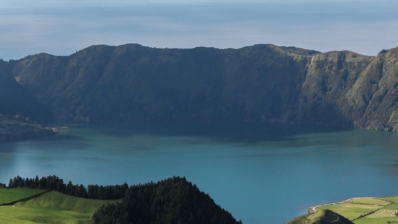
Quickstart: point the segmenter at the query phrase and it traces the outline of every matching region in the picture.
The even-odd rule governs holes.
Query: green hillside
[[[66,223],[70,224],[91,223],[90,218],[96,209],[103,205],[117,202],[113,201],[97,200],[80,198],[64,195],[57,192],[53,191],[25,202],[21,202],[8,206],[0,206],[0,223],[20,224],[24,223]],[[13,189],[16,193],[22,191],[22,189]],[[36,190],[27,190],[31,192]]]
[[[189,182],[184,178],[174,177],[154,183],[148,183],[143,185],[133,186],[128,190],[125,198],[123,198],[121,203],[103,206],[93,214],[93,220],[95,224],[131,223],[152,224],[176,224],[180,223],[199,224],[240,224],[243,222],[237,220],[228,212],[223,209],[212,200],[209,195],[201,192],[197,186]]]
[[[347,200],[343,202],[320,206],[310,208],[311,214],[302,216],[288,222],[286,224],[310,224],[323,223],[319,221],[324,217],[326,211],[331,211],[345,218],[355,224],[381,224],[398,223],[398,197],[388,197],[386,198],[355,198]],[[339,223],[337,222],[329,222],[332,223]]]
[[[66,185],[67,193],[74,191],[73,196],[78,191],[83,194],[78,197],[67,195],[54,190],[45,192],[41,190],[14,187],[23,185],[34,187],[39,182],[39,188],[53,189],[55,187],[63,192],[62,187],[63,180],[55,176],[51,176],[39,178],[23,179],[19,176],[10,180],[9,189],[0,188],[0,202],[13,202],[6,205],[0,205],[0,223],[19,223],[62,223],[79,224],[83,223],[108,224],[130,223],[153,224],[172,224],[179,223],[202,224],[238,224],[243,222],[237,220],[229,213],[216,204],[210,196],[199,190],[197,186],[189,182],[185,178],[175,177],[160,181],[156,183],[149,183],[130,186],[126,184],[111,186],[88,185],[87,189],[84,194],[84,185],[74,185],[70,182]],[[86,197],[112,197],[112,195],[123,199],[115,200],[107,200],[90,199]]]
[[[12,202],[33,196],[45,192],[45,190],[34,189],[30,189],[14,188],[15,189],[0,188],[0,205],[4,203],[8,203]]]

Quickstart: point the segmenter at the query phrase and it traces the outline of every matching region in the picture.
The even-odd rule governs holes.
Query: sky
[[[383,49],[398,47],[398,0],[380,0],[376,1],[364,0],[248,0],[192,0],[188,1],[176,0],[78,0],[2,0],[0,4],[0,58],[5,60],[22,58],[26,56],[43,52],[55,55],[68,55],[92,45],[102,44],[109,45],[120,45],[130,43],[137,43],[145,46],[163,48],[192,48],[200,46],[222,48],[239,48],[256,44],[274,44],[280,46],[293,46],[325,52],[336,50],[348,50],[367,55],[376,55]]]

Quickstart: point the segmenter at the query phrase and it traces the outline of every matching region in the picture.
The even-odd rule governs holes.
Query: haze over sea
[[[215,202],[247,224],[274,223],[283,223],[299,215],[306,213],[309,206],[342,200],[353,197],[398,195],[398,149],[398,133],[369,131],[354,129],[336,129],[328,128],[270,125],[217,125],[196,125],[186,126],[182,125],[154,126],[146,125],[127,128],[98,126],[74,127],[57,135],[47,138],[0,144],[0,182],[6,183],[15,176],[29,177],[49,175],[56,175],[75,184],[92,184],[109,185],[126,183],[135,184],[156,181],[173,176],[184,176],[213,198]]]
[[[192,0],[188,1],[176,0],[66,0],[62,1],[44,0],[3,0],[0,9],[0,56],[3,60],[18,59],[43,52],[58,55],[69,55],[88,46],[100,44],[113,45],[120,45],[128,43],[138,43],[149,47],[172,48],[192,48],[201,46],[221,48],[238,48],[251,45],[271,43],[280,46],[292,46],[320,51],[348,50],[367,55],[376,55],[383,49],[389,49],[397,46],[398,32],[398,1],[392,0],[233,0]]]

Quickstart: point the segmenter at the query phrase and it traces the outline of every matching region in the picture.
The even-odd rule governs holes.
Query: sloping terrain
[[[398,197],[388,197],[386,198],[356,198],[347,200],[343,202],[320,206],[312,207],[310,211],[316,211],[308,215],[304,215],[287,222],[287,224],[303,224],[344,223],[367,224],[381,224],[398,223]]]
[[[369,129],[398,131],[398,75],[398,48],[382,51],[375,57],[364,56],[348,51],[322,53],[293,47],[280,47],[272,45],[256,45],[239,49],[196,48],[192,49],[161,49],[145,47],[137,44],[129,44],[115,47],[102,45],[89,47],[69,56],[54,56],[46,54],[40,54],[9,62],[13,74],[25,88],[53,113],[53,117],[58,121],[69,123],[123,123],[218,122],[227,121],[240,122],[295,123],[356,127]]]
[[[5,204],[3,203],[8,203],[16,201],[36,195],[37,195],[46,191],[45,190],[37,189],[14,189],[0,188],[0,205]]]
[[[46,108],[31,94],[16,81],[13,75],[12,70],[10,64],[4,61],[0,60],[0,114],[7,116],[17,116],[21,118],[28,119],[33,119],[39,122],[42,122],[49,119],[50,111]]]
[[[209,195],[199,190],[197,186],[189,182],[184,178],[174,177],[154,183],[148,183],[144,185],[134,186],[128,190],[125,198],[123,198],[121,203],[114,204],[110,204],[103,206],[97,211],[93,215],[94,224],[132,223],[149,224],[174,224],[178,223],[201,224],[241,224],[241,221],[238,222],[231,214],[223,209],[212,200]]]
[[[42,124],[51,119],[51,113],[49,109],[44,107],[38,100],[18,83],[13,76],[9,63],[0,60],[0,141],[17,140],[48,135],[54,133],[49,129],[42,128],[39,124]]]
[[[35,182],[30,178],[23,179],[18,176],[10,181],[9,189],[0,188],[0,223],[32,224],[37,223],[68,223],[72,224],[93,223],[109,224],[130,223],[153,224],[197,223],[210,224],[239,224],[230,213],[224,210],[211,199],[209,195],[199,190],[197,186],[189,182],[185,178],[175,177],[153,183],[140,184],[128,187],[124,196],[117,200],[89,199],[92,190],[97,191],[101,197],[105,195],[111,195],[124,190],[120,185],[108,186],[88,185],[88,193],[78,197],[67,195],[51,189],[55,186],[58,190],[63,180],[54,176],[44,177]],[[81,192],[85,191],[83,185],[74,185],[69,181],[68,188],[74,186]],[[27,185],[35,188],[26,188],[16,187]],[[26,185],[21,185],[21,180]]]
[[[313,220],[310,220],[307,215],[301,216],[290,221],[285,224],[353,224],[353,222],[352,222],[346,218],[330,210],[325,210],[320,212],[321,213],[319,217]]]
[[[102,205],[117,202],[115,201],[111,201],[87,199],[74,197],[66,195],[53,191],[51,191],[40,196],[29,200],[25,202],[19,202],[13,205],[4,206],[0,206],[0,223],[9,224],[17,224],[50,223],[67,223],[72,224],[93,223],[90,219],[93,213]],[[27,191],[34,192],[38,190],[30,189],[10,189],[16,192]]]
[[[11,61],[14,74],[26,88],[42,102],[52,108],[56,119],[64,122],[103,123],[182,122],[215,122],[229,120],[241,122],[266,121],[271,122],[276,121],[287,122],[294,118],[299,94],[306,75],[306,67],[311,59],[307,50],[294,50],[296,54],[273,45],[257,45],[236,50],[232,49],[221,50],[212,48],[178,49],[158,49],[132,44],[115,47],[107,46],[92,46],[67,57],[60,57],[42,54],[27,57],[18,61]],[[306,56],[298,55],[298,51]]]

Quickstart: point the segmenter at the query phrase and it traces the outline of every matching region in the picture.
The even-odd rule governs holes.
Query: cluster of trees
[[[6,188],[6,184],[0,183],[0,188]]]
[[[56,176],[28,178],[22,178],[18,176],[10,180],[8,188],[30,188],[54,190],[69,195],[86,198],[97,199],[118,199],[123,198],[121,203],[104,205],[95,212],[92,218],[95,224],[181,224],[185,223],[196,224],[241,224],[241,221],[236,221],[233,216],[218,205],[206,194],[200,191],[197,186],[185,180],[185,178],[175,177],[154,183],[153,182],[142,185],[129,186],[125,183],[122,185],[108,186],[88,185],[87,188],[82,185],[74,185],[69,181],[67,185],[63,180]],[[0,183],[0,188],[7,186]]]
[[[185,223],[196,224],[235,224],[242,223],[235,220],[231,214],[223,209],[218,205],[206,194],[200,191],[197,186],[187,182],[185,178],[174,177],[155,183],[150,183],[143,185],[131,186],[127,192],[126,196],[121,203],[104,205],[94,213],[93,218],[95,224],[115,224],[124,223],[128,224],[132,223],[137,224],[181,224]]]
[[[73,185],[70,180],[67,185],[64,181],[58,177],[54,175],[55,176],[42,177],[40,180],[38,176],[35,178],[22,178],[18,176],[10,180],[8,187],[11,188],[22,188],[20,187],[31,188],[44,189],[53,190],[69,195],[78,197],[96,199],[119,199],[125,197],[126,193],[129,188],[127,182],[122,185],[108,186],[88,185],[87,188],[82,185]]]

